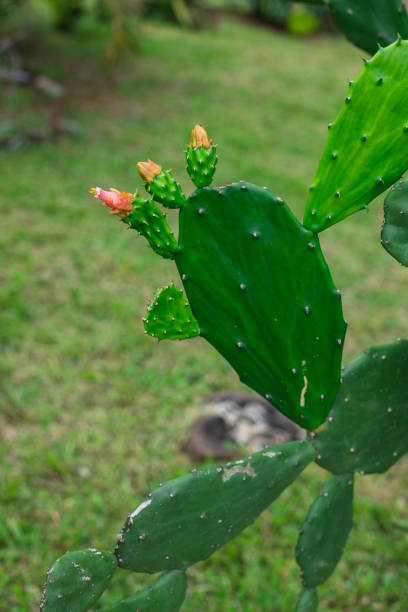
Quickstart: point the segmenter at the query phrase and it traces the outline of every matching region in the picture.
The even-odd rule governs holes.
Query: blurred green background
[[[22,37],[0,56],[6,69],[27,69],[63,85],[66,94],[57,99],[33,89],[0,82],[1,139],[0,322],[0,610],[15,612],[37,610],[46,569],[65,551],[93,546],[111,549],[126,516],[153,487],[194,467],[180,449],[203,396],[224,389],[246,391],[225,361],[203,340],[158,343],[143,334],[142,317],[155,288],[177,278],[175,265],[160,258],[86,192],[95,185],[130,191],[141,187],[134,164],[147,156],[173,170],[187,193],[192,189],[184,169],[184,149],[194,122],[202,122],[219,147],[218,184],[243,179],[264,185],[284,198],[299,218],[325,139],[328,122],[334,118],[345,96],[347,80],[359,74],[361,52],[328,31],[322,15],[319,30],[311,37],[300,37],[267,24],[233,15],[229,6],[213,5],[199,28],[180,26],[180,20],[153,10],[148,20],[142,7],[109,3],[96,16],[85,11],[65,23],[41,2],[42,18],[29,24],[26,11],[18,15],[2,0],[2,40]],[[184,612],[282,612],[293,608],[299,589],[298,571],[293,554],[300,523],[327,475],[314,464],[245,532],[210,559],[191,568]],[[406,611],[408,591],[408,464],[405,458],[384,476],[357,477],[355,524],[345,555],[332,579],[320,588],[321,610]],[[349,360],[368,346],[406,335],[407,273],[385,253],[378,243],[382,214],[380,201],[323,233],[322,244],[337,286],[343,291],[345,316],[349,323],[344,359]],[[118,570],[100,605],[128,596],[152,578]],[[78,127],[72,132],[46,137],[56,112]],[[24,138],[33,128],[46,130],[44,139]],[[169,214],[170,222],[176,230],[176,214]]]

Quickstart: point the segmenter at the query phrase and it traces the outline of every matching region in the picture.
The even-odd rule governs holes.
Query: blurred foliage
[[[140,14],[141,0],[0,0],[0,39],[10,38],[18,44],[27,43],[38,43],[45,33],[54,30],[67,33],[82,33],[93,36],[106,34],[108,39],[106,51],[109,58],[115,60],[121,50],[125,47],[135,49],[138,40],[138,36],[134,28],[134,19],[128,20]]]
[[[327,18],[328,14],[325,6],[317,6],[301,7],[301,11],[294,3],[287,0],[248,0],[250,13],[261,21],[285,28],[290,32],[297,35],[308,35],[313,33],[319,29],[323,24],[327,23]]]

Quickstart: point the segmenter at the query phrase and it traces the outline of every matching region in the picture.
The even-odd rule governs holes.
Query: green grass
[[[202,397],[220,389],[244,389],[223,359],[203,340],[159,344],[143,334],[141,318],[155,288],[177,277],[174,265],[157,257],[134,232],[129,232],[86,193],[92,184],[132,191],[139,184],[134,163],[148,157],[172,168],[186,189],[190,189],[184,170],[183,150],[193,123],[203,122],[220,147],[216,183],[245,179],[268,186],[287,201],[299,217],[324,143],[327,123],[334,118],[345,95],[347,79],[359,74],[361,54],[340,38],[301,40],[266,30],[224,22],[215,30],[190,33],[168,26],[146,26],[141,55],[125,63],[117,79],[101,78],[90,44],[81,43],[64,50],[56,44],[55,53],[63,53],[60,70],[49,73],[70,79],[69,63],[75,64],[77,76],[70,86],[71,115],[80,120],[85,131],[80,139],[36,146],[2,158],[0,251],[1,255],[0,334],[1,457],[0,504],[0,609],[10,612],[37,610],[46,568],[65,551],[93,546],[111,548],[126,516],[158,482],[180,475],[192,467],[180,448]],[[189,571],[190,588],[183,612],[282,612],[292,609],[299,590],[298,571],[293,554],[298,527],[327,474],[313,465],[256,523],[218,553]],[[332,579],[320,588],[321,610],[405,611],[408,592],[407,462],[402,460],[385,476],[357,477],[355,527],[344,557]],[[406,273],[380,246],[381,202],[324,232],[321,240],[337,286],[343,290],[345,314],[350,326],[344,354],[348,360],[369,345],[404,336],[408,295]],[[102,602],[109,603],[131,594],[150,578],[118,570]]]

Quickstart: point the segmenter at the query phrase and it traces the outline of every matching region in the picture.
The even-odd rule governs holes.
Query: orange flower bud
[[[205,129],[201,124],[196,124],[191,133],[189,145],[194,148],[204,147],[206,148],[210,148],[211,142]]]
[[[135,195],[129,192],[121,192],[114,188],[112,188],[108,191],[104,190],[99,187],[90,189],[90,193],[94,194],[96,198],[101,200],[112,210],[108,211],[112,214],[117,214],[122,219],[126,218],[129,212],[133,210],[132,203],[135,197]]]
[[[149,184],[153,181],[155,177],[161,173],[162,167],[149,159],[147,162],[139,162],[136,164],[138,172],[141,177],[143,181]]]

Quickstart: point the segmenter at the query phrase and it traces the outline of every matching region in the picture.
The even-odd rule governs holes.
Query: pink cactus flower
[[[129,192],[121,192],[114,188],[112,188],[108,191],[104,190],[99,187],[90,189],[90,193],[94,194],[96,198],[101,200],[112,210],[108,211],[112,214],[117,214],[123,220],[133,209],[132,203],[135,197],[135,195]]]

